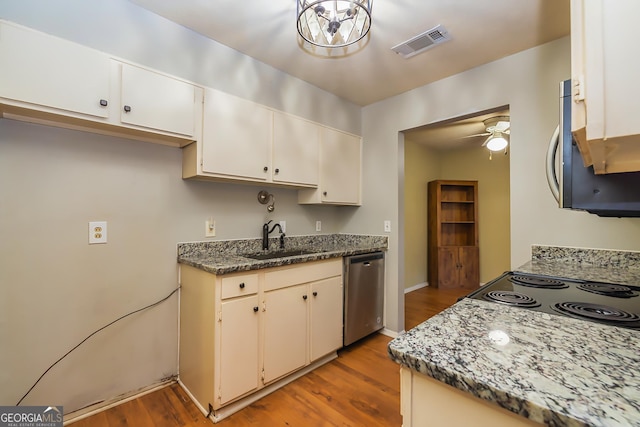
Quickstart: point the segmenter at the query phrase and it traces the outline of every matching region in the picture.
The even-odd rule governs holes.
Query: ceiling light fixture
[[[486,143],[486,147],[491,151],[500,151],[506,148],[508,144],[508,142],[501,132],[495,130],[492,135],[488,139]]]
[[[297,30],[302,38],[313,45],[330,48],[344,47],[357,42],[367,35],[371,26],[371,13],[373,0],[355,0],[351,1],[337,0],[297,0]]]

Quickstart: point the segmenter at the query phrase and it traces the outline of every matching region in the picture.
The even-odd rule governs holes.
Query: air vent
[[[447,30],[441,25],[439,25],[431,29],[410,39],[391,48],[391,49],[405,58],[409,58],[418,54],[438,44],[451,40]]]

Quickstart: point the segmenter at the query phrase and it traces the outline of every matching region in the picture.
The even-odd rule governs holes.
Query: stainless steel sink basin
[[[299,250],[281,251],[271,252],[248,254],[243,254],[244,257],[257,260],[264,260],[296,256],[312,254],[317,252],[308,250],[298,249]]]

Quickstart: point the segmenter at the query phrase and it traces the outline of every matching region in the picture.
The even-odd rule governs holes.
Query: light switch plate
[[[205,221],[205,237],[215,237],[216,233],[216,229],[215,220],[211,219]]]
[[[316,221],[316,230],[317,232],[321,231],[322,227],[321,225],[321,221]]]
[[[385,220],[384,223],[384,231],[387,232],[391,232],[391,221],[389,220]]]
[[[107,244],[107,221],[93,221],[89,223],[88,232],[89,240],[89,244]]]

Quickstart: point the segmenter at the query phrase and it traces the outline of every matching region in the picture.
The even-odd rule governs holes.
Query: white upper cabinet
[[[20,101],[30,104],[103,118],[107,118],[109,114],[109,87],[110,83],[109,68],[109,58],[104,54],[71,42],[0,21],[0,97],[10,101]]]
[[[120,63],[121,81],[120,119],[122,123],[184,135],[190,137],[194,135],[196,123],[196,95],[194,85],[153,71],[123,63]]]
[[[202,140],[183,149],[183,178],[244,181],[276,184],[291,187],[316,187],[318,183],[318,155],[319,125],[300,118],[275,111],[261,105],[208,87],[205,91]]]
[[[309,190],[300,190],[298,194],[298,203],[304,204],[361,205],[361,171],[362,141],[360,137],[325,127],[322,127],[320,134],[320,181],[317,189]]]
[[[204,113],[202,143],[202,172],[221,176],[259,181],[267,181],[271,175],[270,166],[270,145],[272,130],[272,111],[260,105],[207,87],[204,97]]]
[[[637,80],[640,73],[640,57],[627,47],[640,39],[640,27],[637,22],[640,11],[640,2],[636,0],[571,0],[571,53],[573,94],[572,119],[572,130],[577,141],[586,166],[593,165],[596,174],[635,171],[640,170],[640,94],[640,85]]]
[[[178,146],[183,146],[199,137],[202,118],[202,88],[182,80],[118,60],[107,54],[5,21],[0,21],[0,114],[5,117],[82,130]]]
[[[293,116],[279,112],[274,112],[273,137],[273,182],[297,184],[309,186],[317,186],[319,171],[319,133],[320,127],[315,123]]]

